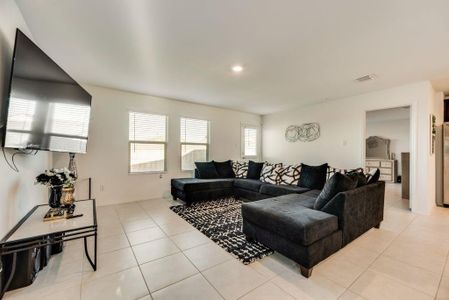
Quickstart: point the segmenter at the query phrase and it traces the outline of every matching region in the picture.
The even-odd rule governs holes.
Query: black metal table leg
[[[14,276],[16,269],[16,268],[17,252],[13,253],[13,259],[11,268],[11,272],[9,277],[3,288],[1,290],[0,295],[0,299],[2,299],[8,288]],[[5,270],[3,269],[0,271],[4,272]],[[2,264],[2,269],[3,267],[3,262]]]
[[[90,257],[88,252],[87,241],[87,237],[84,237],[84,243],[85,253],[88,260],[94,271],[96,271],[97,267],[97,234],[95,231],[94,238],[94,262]]]

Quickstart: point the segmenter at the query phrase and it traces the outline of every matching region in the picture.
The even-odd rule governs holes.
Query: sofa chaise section
[[[242,208],[242,217],[248,222],[271,231],[277,235],[285,238],[302,245],[309,245],[338,230],[338,218],[330,214],[302,206],[299,200],[301,195],[293,195],[282,196],[270,199],[262,200],[244,204]]]
[[[302,275],[309,277],[314,266],[359,236],[373,227],[378,227],[383,218],[385,182],[378,182],[336,194],[321,210],[313,209],[314,200],[318,197],[319,191],[311,191],[300,194],[292,194],[244,204],[242,205],[243,231],[249,240],[255,240],[299,263]]]

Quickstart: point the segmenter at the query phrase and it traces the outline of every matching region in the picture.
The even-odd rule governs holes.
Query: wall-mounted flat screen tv
[[[8,148],[40,150],[75,153],[86,153],[91,106],[91,95],[87,92],[22,32],[17,28],[8,99],[4,105],[6,122],[3,129],[3,147]]]

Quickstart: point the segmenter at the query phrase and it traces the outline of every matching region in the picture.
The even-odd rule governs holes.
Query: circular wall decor
[[[305,123],[299,127],[299,140],[303,142],[310,142],[315,140],[319,138],[320,136],[320,127],[318,123]]]
[[[287,142],[294,142],[298,141],[299,133],[298,128],[299,127],[295,125],[291,125],[289,126],[288,126],[285,132],[285,138]]]
[[[319,138],[320,136],[320,127],[318,123],[305,123],[300,126],[294,125],[292,125],[288,126],[285,132],[285,137],[286,141],[291,142],[297,142],[295,141],[309,142],[313,141]]]

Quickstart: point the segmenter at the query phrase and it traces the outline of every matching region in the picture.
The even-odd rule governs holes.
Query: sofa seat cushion
[[[315,210],[302,206],[298,200],[303,195],[299,194],[291,194],[283,196],[242,204],[242,214],[244,221],[249,222],[285,238],[295,243],[306,246],[338,230],[338,219],[336,216],[320,211]]]
[[[311,190],[298,195],[301,197],[297,197],[297,200],[296,200],[300,205],[308,208],[313,209],[316,199],[320,193],[320,190]]]
[[[272,196],[280,196],[295,193],[303,193],[309,191],[310,189],[292,185],[283,185],[267,184],[263,184],[260,189],[260,193]]]
[[[179,190],[186,192],[192,192],[206,190],[215,189],[228,188],[232,188],[234,179],[208,179],[186,178],[179,178],[177,179],[172,179],[172,186]]]
[[[243,179],[237,178],[239,179],[235,179],[234,183],[234,187],[240,188],[243,189],[250,190],[255,192],[259,192],[260,188],[263,184],[264,183],[257,179]]]

